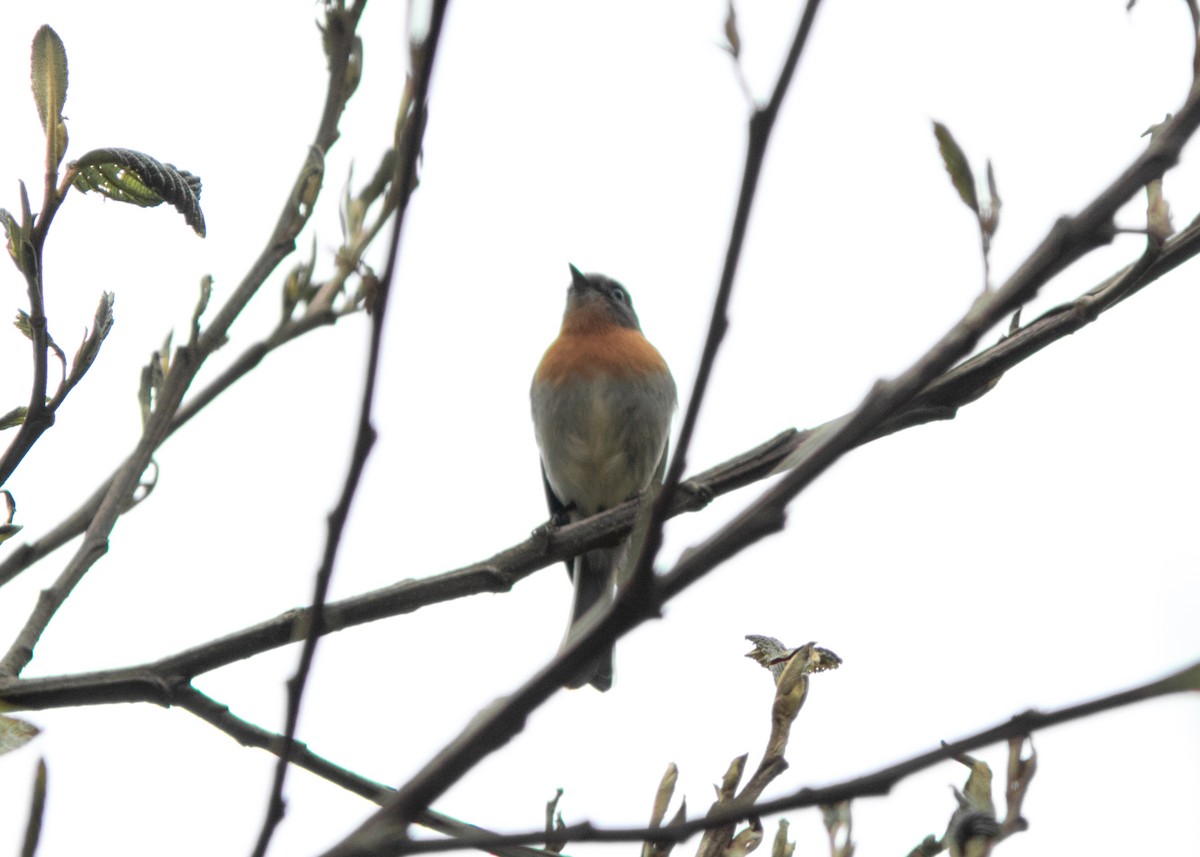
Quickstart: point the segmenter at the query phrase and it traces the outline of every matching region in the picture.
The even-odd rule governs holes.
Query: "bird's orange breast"
[[[618,378],[640,377],[657,373],[666,374],[668,370],[665,362],[657,350],[638,330],[610,324],[601,331],[575,331],[564,325],[563,331],[545,353],[535,375],[535,383],[547,383],[557,385],[572,381],[585,380],[603,376]]]

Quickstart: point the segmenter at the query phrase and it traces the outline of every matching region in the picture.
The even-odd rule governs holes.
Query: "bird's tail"
[[[574,592],[571,621],[563,641],[563,648],[574,641],[580,619],[596,605],[606,606],[612,602],[615,594],[614,567],[624,553],[623,546],[590,551],[575,558],[573,572]],[[580,671],[566,686],[570,688],[577,688],[590,684],[600,691],[607,691],[612,686],[614,669],[613,665],[614,653],[610,646],[603,654]]]

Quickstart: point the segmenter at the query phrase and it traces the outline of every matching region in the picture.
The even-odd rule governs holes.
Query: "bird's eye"
[[[620,286],[615,285],[611,288],[610,293],[611,297],[616,301],[620,303],[628,304],[628,296],[625,290]]]

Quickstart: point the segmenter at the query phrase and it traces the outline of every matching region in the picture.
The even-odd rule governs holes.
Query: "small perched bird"
[[[580,520],[640,495],[664,469],[670,424],[676,404],[676,384],[661,354],[644,338],[628,292],[615,280],[599,274],[584,274],[571,264],[571,283],[559,336],[546,351],[534,375],[531,391],[532,414],[549,508],[556,519]],[[574,583],[573,615],[563,644],[570,642],[577,623],[594,605],[611,603],[615,593],[614,573],[627,553],[628,540],[615,547],[591,550],[566,563]],[[567,685],[576,688],[589,683],[603,692],[610,688],[613,680],[613,654],[611,649]]]

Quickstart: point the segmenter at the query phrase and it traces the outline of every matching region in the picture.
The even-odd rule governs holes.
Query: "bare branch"
[[[386,852],[417,815],[484,757],[522,729],[525,718],[598,653],[602,625],[609,624],[608,636],[610,640],[639,621],[631,606],[652,582],[652,562],[661,544],[662,526],[685,468],[687,452],[716,353],[728,325],[727,308],[768,139],[811,28],[820,0],[808,0],[770,101],[752,114],[742,187],[707,340],[677,446],[660,493],[656,497],[644,530],[646,536],[628,584],[622,588],[607,619],[590,632],[586,632],[541,672],[500,705],[481,713],[467,729],[424,767],[382,809],[328,853],[339,857]]]
[[[997,725],[950,743],[942,742],[940,746],[874,772],[830,785],[816,788],[805,787],[781,798],[714,811],[705,817],[659,827],[601,828],[587,822],[566,827],[562,834],[572,842],[637,842],[647,839],[681,842],[704,830],[754,816],[761,817],[790,810],[830,805],[860,797],[885,795],[902,779],[946,760],[1001,741],[1022,740],[1036,731],[1135,703],[1174,693],[1200,690],[1200,661],[1181,671],[1134,688],[1044,713],[1030,709]],[[452,842],[433,840],[408,840],[392,843],[392,853],[406,855],[472,848],[490,849],[497,846],[540,842],[545,832],[532,830],[488,838],[462,838]]]
[[[233,714],[229,708],[189,685],[176,691],[176,704],[229,735],[244,746],[260,749],[278,756],[285,743],[284,736],[268,731]],[[293,742],[292,763],[324,779],[377,804],[381,803],[395,790],[369,779],[314,753],[302,742]],[[448,836],[462,836],[497,835],[483,828],[459,820],[439,812],[427,811],[417,823],[421,826]],[[547,851],[519,846],[507,846],[489,850],[500,857],[546,857]]]
[[[253,855],[263,857],[284,814],[283,787],[291,758],[303,695],[323,625],[325,605],[335,563],[352,504],[376,436],[372,421],[386,310],[396,274],[400,239],[408,203],[416,184],[416,171],[423,137],[426,100],[448,0],[436,0],[431,8],[428,32],[424,39],[409,41],[415,79],[411,122],[407,123],[398,168],[398,210],[393,227],[387,265],[377,294],[372,301],[372,337],[353,452],[339,499],[329,516],[327,535],[320,566],[315,576],[313,598],[307,614],[309,619],[296,672],[287,683],[287,714],[282,746],[263,824]],[[363,8],[360,3],[348,15],[327,6],[325,37],[330,58],[338,57],[348,61],[360,44],[354,30]],[[340,47],[331,47],[331,41],[336,35],[346,40]],[[345,63],[340,71],[344,77],[352,71]]]

